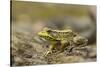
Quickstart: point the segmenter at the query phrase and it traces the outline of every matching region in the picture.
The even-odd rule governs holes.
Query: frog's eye
[[[51,30],[47,30],[48,33],[53,32]]]

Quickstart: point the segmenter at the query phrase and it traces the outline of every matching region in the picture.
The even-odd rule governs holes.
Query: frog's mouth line
[[[46,41],[45,37],[44,39],[43,36],[39,36],[40,39],[44,41]]]

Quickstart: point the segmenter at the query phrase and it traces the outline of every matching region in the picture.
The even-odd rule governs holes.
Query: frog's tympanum
[[[79,34],[75,32],[70,29],[62,30],[56,30],[48,28],[44,28],[43,30],[38,33],[38,37],[39,36],[43,39],[49,42],[50,46],[49,44],[49,49],[45,54],[46,57],[50,52],[51,54],[54,49],[58,50],[56,49],[59,45],[60,46],[59,50],[60,48],[59,52],[60,50],[61,52],[65,50],[66,48],[69,52],[70,50],[71,52],[72,48],[77,47],[82,47],[86,45],[87,45],[88,40],[84,37],[80,36]]]

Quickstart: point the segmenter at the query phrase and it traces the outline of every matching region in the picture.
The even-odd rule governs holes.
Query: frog
[[[49,42],[49,45],[48,50],[45,54],[44,56],[47,56],[48,54],[52,54],[54,49],[55,50],[62,52],[63,52],[66,48],[68,52],[71,52],[73,48],[78,47],[82,47],[86,46],[88,42],[87,38],[84,37],[79,35],[79,34],[75,32],[71,29],[70,28],[63,30],[52,29],[47,27],[43,28],[43,30],[39,32],[38,31],[38,36],[42,39]],[[58,47],[59,45],[59,49],[57,49]]]

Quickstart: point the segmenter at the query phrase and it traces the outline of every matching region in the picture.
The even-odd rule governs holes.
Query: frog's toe
[[[52,53],[52,51],[47,51],[44,56],[48,56],[47,55]]]

